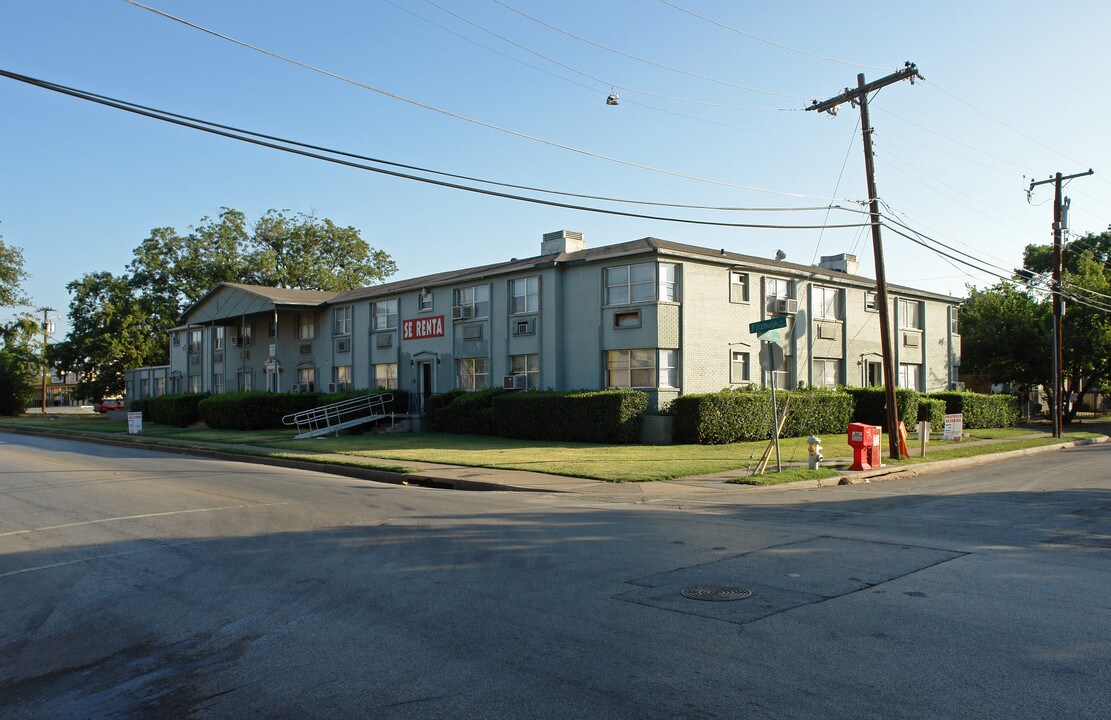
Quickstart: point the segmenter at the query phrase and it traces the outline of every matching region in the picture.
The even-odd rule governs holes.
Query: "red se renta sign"
[[[438,316],[416,319],[404,320],[402,327],[402,340],[411,340],[444,336],[444,324],[445,316]]]

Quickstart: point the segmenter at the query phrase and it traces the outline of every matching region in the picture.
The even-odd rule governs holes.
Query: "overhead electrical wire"
[[[563,35],[592,46],[651,66],[716,84],[754,93],[772,96],[796,99],[807,100],[810,96],[798,95],[764,90],[738,84],[678,68],[637,56],[588,39],[546,22],[536,17],[522,11],[500,0],[492,0],[497,4],[527,19]],[[435,4],[428,0],[424,0],[430,4]],[[801,111],[806,108],[796,108]]]
[[[667,0],[658,0],[662,3],[684,13],[716,26],[766,44],[782,49],[809,57],[826,61],[847,65],[871,69],[884,70],[889,70],[890,67],[863,64],[831,57],[796,48],[761,37],[738,28],[699,14]]]
[[[1015,162],[1009,159],[983,150],[967,143],[957,140],[902,116],[889,110],[882,108],[875,108],[879,111],[896,118],[904,122],[934,135],[940,138],[965,148],[1010,165],[1024,172],[1031,172],[1028,167]]]
[[[602,85],[619,90],[677,102],[727,109],[762,111],[801,111],[805,108],[774,108],[726,104],[673,96],[636,88],[601,78],[576,68],[548,55],[542,53],[486,27],[432,0],[424,0],[424,2],[480,31],[490,35],[521,50]],[[384,1],[407,12],[412,12],[390,0]],[[645,105],[653,109],[660,110],[656,107]],[[519,12],[508,6],[504,7]]]
[[[133,0],[122,0],[127,3],[188,27],[259,53],[405,103],[489,129],[585,156],[647,171],[693,181],[738,189],[792,197],[825,200],[822,196],[773,190],[691,175],[618,158],[560,143],[506,128],[405,97],[358,81],[254,45]]]
[[[288,153],[389,176],[412,180],[432,185],[540,205],[617,216],[696,225],[743,228],[801,230],[818,229],[821,225],[784,225],[724,222],[642,214],[559,202],[512,194],[418,176],[359,163],[333,156],[349,154],[320,147],[326,155],[304,149],[310,146],[256,133],[233,131],[227,126],[165,112],[133,103],[92,93],[0,69],[0,75],[20,82],[146,117],[235,140]],[[860,227],[860,222],[851,224],[831,225],[825,227]]]
[[[856,133],[860,126],[860,118],[858,115],[850,140],[833,192],[833,196],[836,197],[840,187],[849,158],[851,152],[856,143]],[[822,240],[824,236],[824,229],[819,234],[811,264],[814,264],[817,260]],[[828,221],[828,213],[827,215],[823,222]]]

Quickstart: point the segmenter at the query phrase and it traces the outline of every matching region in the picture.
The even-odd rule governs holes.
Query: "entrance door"
[[[883,376],[883,367],[882,362],[876,361],[866,361],[866,386],[873,387],[878,387],[884,385]]]
[[[428,397],[434,392],[434,385],[433,362],[429,361],[423,361],[419,363],[419,383],[420,411],[422,415],[426,410]]]

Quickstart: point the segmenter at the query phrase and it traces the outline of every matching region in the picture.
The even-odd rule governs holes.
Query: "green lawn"
[[[413,468],[395,461],[422,462],[522,470],[611,481],[648,481],[703,475],[754,468],[767,446],[766,441],[722,445],[618,446],[577,443],[515,440],[495,437],[428,433],[386,433],[294,440],[290,430],[232,431],[170,427],[145,422],[142,436],[128,436],[126,421],[111,421],[102,416],[31,416],[0,420],[0,427],[50,430],[69,433],[106,435],[158,443],[189,444],[247,454],[352,464],[399,472],[411,472]],[[970,430],[964,443],[930,440],[927,461],[1025,448],[1059,442],[1026,428]],[[776,475],[774,454],[768,465],[774,471],[752,478],[741,472],[735,481],[763,484],[836,475],[836,471],[827,468],[814,472],[796,466]],[[808,450],[806,438],[787,438],[780,441],[783,464],[805,465]],[[844,458],[852,456],[845,434],[823,438],[823,454],[828,458]],[[1100,433],[1079,430],[1066,433],[1066,441],[1095,436]],[[908,443],[912,457],[900,463],[921,462],[913,435]],[[977,445],[968,442],[988,439],[996,442]],[[345,458],[320,458],[319,454],[341,455]]]

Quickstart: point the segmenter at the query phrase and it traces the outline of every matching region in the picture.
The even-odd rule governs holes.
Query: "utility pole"
[[[41,356],[42,368],[41,399],[41,411],[44,416],[46,412],[46,393],[48,366],[46,357],[50,323],[49,318],[49,313],[55,311],[54,307],[43,307],[36,309],[43,312],[43,321],[42,325],[43,339],[43,347]]]
[[[838,107],[846,102],[859,106],[864,150],[877,287],[877,301],[880,325],[882,361],[884,378],[890,458],[898,460],[901,456],[899,444],[899,425],[896,395],[894,359],[886,278],[882,245],[878,195],[875,182],[872,131],[868,110],[868,94],[888,85],[904,80],[924,79],[918,71],[915,64],[906,61],[904,68],[881,79],[866,83],[863,73],[857,75],[858,85],[856,89],[846,88],[842,94],[820,103],[816,100],[806,109],[835,114]]]
[[[1054,177],[1041,181],[1031,181],[1028,196],[1036,186],[1053,183],[1055,187],[1053,230],[1052,302],[1053,306],[1053,401],[1052,416],[1053,436],[1060,439],[1062,435],[1063,413],[1063,334],[1062,330],[1063,308],[1062,294],[1063,236],[1064,225],[1063,215],[1067,200],[1062,198],[1063,181],[1091,175],[1095,172],[1090,169],[1085,172],[1064,176],[1058,171]]]

